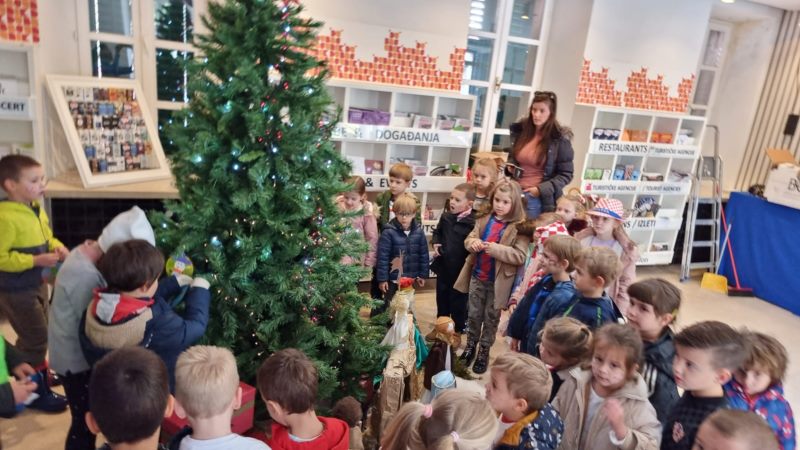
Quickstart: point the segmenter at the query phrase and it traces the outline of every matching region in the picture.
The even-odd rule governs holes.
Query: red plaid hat
[[[614,219],[620,221],[625,221],[623,203],[620,200],[612,198],[600,198],[593,208],[586,213],[590,215],[600,216]]]
[[[543,226],[536,228],[536,233],[539,233],[539,239],[537,243],[539,245],[543,245],[546,240],[550,237],[556,235],[569,235],[568,231],[565,225],[561,221],[556,221],[556,222]]]

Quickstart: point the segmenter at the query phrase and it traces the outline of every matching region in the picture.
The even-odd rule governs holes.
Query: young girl
[[[565,225],[570,235],[573,236],[578,232],[588,228],[588,223],[585,219],[586,209],[586,199],[578,193],[571,192],[559,198],[556,204],[556,213],[562,217]]]
[[[406,403],[388,425],[381,438],[381,449],[386,450],[461,450],[468,449],[481,450],[490,448],[497,431],[498,422],[494,410],[481,393],[466,391],[462,389],[450,389],[439,394],[430,405],[414,402]]]
[[[560,387],[569,376],[569,372],[577,366],[588,360],[591,355],[592,345],[592,333],[589,327],[576,319],[568,317],[560,317],[549,320],[545,325],[540,337],[539,350],[540,359],[546,364],[551,372],[553,384],[549,401],[553,401]]]
[[[628,286],[636,280],[636,265],[639,255],[636,245],[629,237],[622,227],[624,220],[624,209],[621,201],[613,198],[601,198],[587,214],[591,217],[591,226],[575,235],[576,238],[580,240],[583,247],[607,247],[612,249],[620,259],[622,270],[617,278],[607,290],[607,294],[614,302],[622,314],[626,315],[630,302],[627,290]]]
[[[657,419],[655,411],[648,399],[647,387],[637,371],[641,357],[643,344],[638,332],[630,326],[617,324],[608,324],[595,331],[590,369],[572,369],[553,402],[553,406],[562,416],[565,426],[562,444],[563,448],[594,450],[617,449],[659,449],[661,437],[661,425]]]
[[[465,241],[465,246],[470,252],[454,287],[459,292],[469,293],[467,346],[461,356],[466,366],[476,359],[472,371],[477,374],[483,374],[487,368],[490,348],[494,342],[500,317],[500,311],[506,307],[517,269],[524,261],[529,238],[517,234],[517,226],[525,217],[520,188],[516,182],[503,180],[497,184],[491,194],[492,213],[477,219],[475,227]],[[476,357],[476,348],[479,341],[481,345]]]
[[[473,209],[478,213],[485,212],[491,208],[491,204],[489,200],[489,196],[498,179],[498,167],[496,161],[492,158],[477,158],[473,164],[472,171],[472,181],[475,186],[476,191],[475,198],[473,205]]]
[[[343,258],[342,264],[360,264],[365,267],[374,267],[376,262],[376,252],[379,235],[377,229],[377,220],[374,214],[373,204],[366,199],[365,180],[359,176],[354,176],[349,178],[346,182],[353,187],[351,190],[342,194],[338,199],[339,208],[346,214],[355,214],[347,219],[351,222],[352,230],[363,235],[364,240],[369,244],[368,251],[357,261],[350,257]]]

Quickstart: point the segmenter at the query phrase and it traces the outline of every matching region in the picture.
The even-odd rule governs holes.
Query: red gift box
[[[231,429],[233,433],[242,435],[253,428],[254,420],[254,410],[256,395],[256,388],[241,381],[239,385],[242,390],[242,401],[241,408],[234,411],[231,422]],[[173,411],[173,414],[162,422],[160,438],[162,443],[166,443],[170,441],[172,437],[185,427],[189,425],[187,420],[179,418]]]

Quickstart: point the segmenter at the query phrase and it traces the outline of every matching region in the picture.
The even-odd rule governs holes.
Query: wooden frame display
[[[142,87],[134,80],[49,75],[47,79],[48,90],[62,125],[83,184],[87,188],[123,184],[169,178],[171,173],[159,139],[158,134],[144,97]]]

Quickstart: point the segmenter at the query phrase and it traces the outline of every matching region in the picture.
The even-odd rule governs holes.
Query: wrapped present
[[[254,410],[256,394],[256,388],[240,381],[239,385],[242,390],[242,403],[240,408],[234,411],[231,422],[231,428],[233,433],[240,434],[244,434],[253,427],[254,421]],[[188,421],[179,417],[174,413],[162,422],[160,440],[163,443],[168,443],[182,430],[189,425]]]

